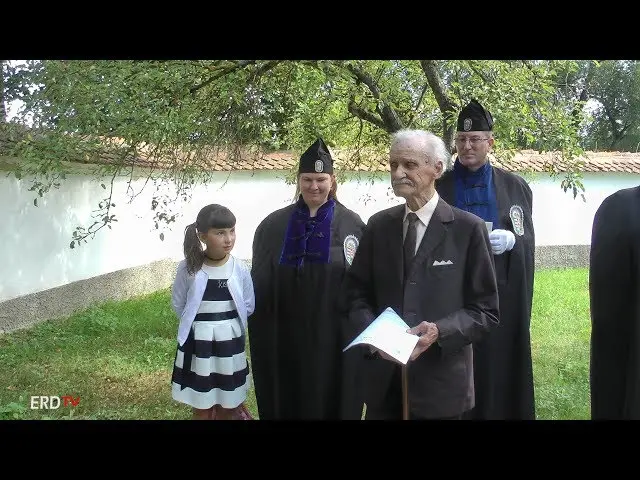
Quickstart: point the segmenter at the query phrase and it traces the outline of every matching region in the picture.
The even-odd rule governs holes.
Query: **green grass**
[[[565,269],[543,270],[536,272],[531,330],[537,415],[539,419],[590,419],[589,366],[590,320],[589,313],[588,270],[584,269]]]
[[[171,396],[170,377],[175,356],[177,319],[170,307],[169,290],[163,290],[150,295],[121,302],[107,303],[77,314],[67,319],[41,323],[31,328],[0,336],[0,418],[52,419],[190,419],[191,407],[175,402]],[[56,410],[31,410],[29,401],[32,395],[62,395],[80,396],[78,407],[61,407]],[[252,390],[246,403],[249,410],[257,416],[255,398]]]
[[[0,335],[0,419],[191,419],[191,407],[175,402],[171,397],[170,379],[175,353],[177,320],[170,306],[168,289],[143,297],[100,305],[66,319],[41,323],[29,329]],[[589,419],[588,361],[590,332],[586,268],[569,270],[545,270],[537,272],[536,277],[532,322],[532,343],[538,419]],[[29,400],[32,395],[68,395],[81,398],[78,407],[61,407],[56,410],[31,410]],[[248,409],[257,418],[257,409],[253,389],[247,400]]]

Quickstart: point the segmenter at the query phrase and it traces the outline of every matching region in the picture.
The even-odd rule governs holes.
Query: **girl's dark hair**
[[[201,268],[204,261],[204,252],[199,238],[197,233],[205,233],[212,229],[234,228],[236,222],[236,218],[232,212],[226,207],[216,204],[212,204],[206,206],[200,210],[194,223],[186,226],[183,248],[187,266],[187,270],[189,274],[193,274]]]

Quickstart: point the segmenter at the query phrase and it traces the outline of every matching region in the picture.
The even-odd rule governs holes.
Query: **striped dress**
[[[230,257],[224,265],[216,267],[203,265],[202,269],[209,277],[202,300],[187,340],[182,346],[178,346],[172,376],[172,397],[177,401],[199,409],[208,409],[215,405],[220,405],[225,408],[235,408],[245,401],[249,387],[249,370],[245,350],[245,340],[236,308],[227,286],[227,281],[233,270],[234,258]]]

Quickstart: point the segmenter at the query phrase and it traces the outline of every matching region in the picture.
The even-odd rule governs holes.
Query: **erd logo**
[[[31,396],[30,407],[32,410],[37,409],[45,409],[47,410],[52,409],[54,410],[60,408],[61,405],[65,407],[71,406],[72,407],[77,407],[80,402],[80,397],[74,397],[71,395],[65,395],[63,396]]]

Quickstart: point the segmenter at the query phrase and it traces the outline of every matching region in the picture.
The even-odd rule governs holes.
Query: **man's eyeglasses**
[[[471,145],[473,148],[481,143],[480,142],[489,140],[489,138],[481,137],[473,136],[475,137],[455,137],[455,143],[459,145],[465,145],[468,140]]]

